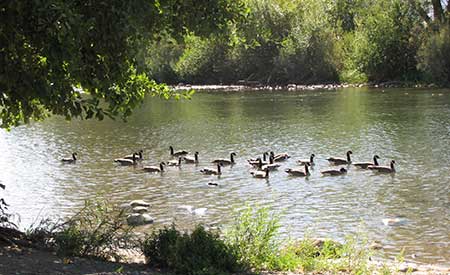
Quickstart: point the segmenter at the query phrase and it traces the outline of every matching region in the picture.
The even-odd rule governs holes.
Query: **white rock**
[[[132,210],[133,213],[137,213],[141,214],[144,213],[148,211],[148,208],[143,206],[135,206],[137,207],[133,207]]]
[[[144,214],[134,213],[127,216],[127,223],[132,226],[137,226],[141,225],[150,224],[154,222],[154,219],[148,214]]]
[[[142,200],[134,200],[130,202],[129,205],[134,208],[135,207],[140,206],[145,207],[149,207],[150,205],[150,204]]]
[[[194,209],[192,213],[195,215],[201,216],[205,215],[205,214],[207,210],[207,208],[196,208],[198,209]]]
[[[383,224],[388,226],[392,226],[401,225],[405,223],[406,221],[405,219],[399,218],[384,218],[386,219],[382,219]]]

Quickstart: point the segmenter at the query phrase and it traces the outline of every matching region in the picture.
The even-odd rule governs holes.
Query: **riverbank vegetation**
[[[74,216],[64,221],[52,222],[46,221],[35,226],[22,235],[21,244],[53,250],[66,259],[73,257],[93,257],[105,260],[124,261],[124,251],[133,251],[134,255],[144,254],[148,267],[161,269],[178,274],[219,274],[258,273],[262,271],[290,271],[302,273],[312,272],[354,274],[373,274],[378,271],[388,275],[396,270],[398,263],[379,265],[370,260],[375,251],[370,249],[368,240],[361,234],[349,236],[343,244],[329,239],[314,239],[307,236],[299,240],[290,239],[279,232],[279,215],[267,207],[245,208],[236,216],[235,222],[223,231],[208,229],[200,224],[188,231],[181,230],[174,225],[149,232],[143,237],[137,238],[136,228],[127,226],[123,209],[111,207],[104,203],[87,202],[84,208]]]
[[[302,0],[291,1],[277,0],[243,0],[247,13],[241,20],[230,23],[227,32],[207,37],[199,37],[192,33],[185,35],[183,41],[177,41],[169,35],[163,35],[160,40],[150,44],[144,54],[146,70],[151,78],[161,82],[174,83],[183,82],[197,84],[239,83],[250,84],[258,83],[266,85],[295,83],[302,84],[350,82],[348,83],[401,81],[406,82],[434,82],[445,85],[449,85],[450,65],[449,45],[450,41],[449,25],[450,19],[449,6],[441,3],[446,1],[356,0],[320,1]]]

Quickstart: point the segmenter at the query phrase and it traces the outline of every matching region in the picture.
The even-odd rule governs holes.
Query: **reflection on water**
[[[31,224],[37,216],[64,215],[83,205],[83,200],[91,198],[104,198],[120,204],[135,199],[144,199],[151,202],[151,213],[158,222],[150,227],[176,222],[184,227],[200,222],[210,225],[225,226],[232,218],[233,210],[241,208],[246,203],[272,204],[277,211],[286,213],[283,217],[284,230],[299,238],[308,230],[319,236],[329,236],[340,239],[356,231],[362,223],[370,238],[379,240],[384,244],[386,256],[394,256],[404,247],[407,255],[416,254],[419,262],[447,263],[450,259],[450,187],[450,93],[445,91],[347,89],[338,91],[225,93],[219,92],[198,92],[191,101],[175,102],[150,99],[125,123],[118,121],[77,121],[67,122],[59,118],[53,118],[41,123],[15,128],[10,132],[0,130],[0,182],[7,185],[6,198],[12,209],[21,215],[23,227]],[[112,159],[143,148],[146,165],[154,165],[169,158],[169,145],[179,149],[199,151],[200,164],[171,168],[162,175],[141,172],[139,168],[115,166]],[[370,160],[374,154],[380,155],[382,164],[387,164],[392,158],[396,160],[398,173],[394,176],[377,174],[351,167],[347,176],[321,177],[320,170],[330,167],[325,158],[332,156],[343,156],[351,148],[355,162]],[[272,173],[268,181],[252,178],[246,160],[268,150],[287,152],[293,157],[282,165],[280,171]],[[295,159],[308,157],[312,153],[316,154],[317,163],[309,179],[289,177],[283,170],[295,166]],[[228,158],[230,152],[237,152],[237,165],[223,168],[224,172],[220,178],[200,175],[199,170],[216,158]],[[62,165],[58,159],[77,151],[80,159],[76,165]],[[381,219],[401,216],[407,221],[401,226],[385,226]],[[219,186],[209,186],[207,182],[216,182]]]

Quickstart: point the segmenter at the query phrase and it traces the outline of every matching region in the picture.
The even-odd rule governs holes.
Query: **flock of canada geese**
[[[291,157],[286,153],[275,154],[272,150],[272,152],[264,152],[261,157],[254,158],[246,161],[256,170],[251,172],[251,175],[256,178],[268,179],[270,171],[275,171],[281,166],[279,163],[287,160]],[[346,157],[330,157],[326,160],[333,165],[352,165],[358,168],[365,169],[369,169],[381,173],[395,173],[395,160],[391,161],[389,166],[383,166],[378,164],[379,155],[373,155],[373,161],[361,162],[353,163],[351,159],[352,151],[347,151]],[[199,164],[199,151],[190,156],[188,151],[184,150],[175,151],[173,147],[169,146],[170,154],[172,160],[166,162],[162,162],[157,166],[143,166],[143,171],[156,173],[160,173],[164,172],[166,166],[171,166],[180,167],[182,163],[189,164]],[[284,169],[290,176],[303,177],[307,177],[311,175],[309,167],[315,166],[314,160],[315,155],[311,154],[309,158],[297,160],[298,167]],[[201,173],[207,175],[222,175],[221,167],[235,164],[236,153],[232,152],[229,159],[216,159],[212,161],[215,167],[206,167],[200,170]],[[118,164],[124,166],[132,166],[143,160],[143,150],[114,160]],[[347,169],[343,167],[339,169],[331,169],[320,171],[323,176],[337,176],[347,174]],[[77,153],[73,153],[71,158],[63,158],[61,162],[71,164],[76,163],[77,159]]]

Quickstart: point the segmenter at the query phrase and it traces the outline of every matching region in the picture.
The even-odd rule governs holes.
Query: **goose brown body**
[[[371,165],[373,166],[368,166],[368,169],[382,173],[394,173],[395,171],[395,166],[394,168],[395,160],[393,160],[390,162],[390,166],[377,166]]]
[[[216,159],[211,162],[213,163],[225,165],[230,165],[235,164],[234,157],[235,155],[236,157],[236,153],[232,152],[230,155],[230,159]]]
[[[373,160],[373,162],[363,162],[353,163],[353,165],[359,168],[366,169],[368,169],[369,166],[377,166],[379,165],[377,159],[379,159],[379,157],[378,155],[374,155]]]
[[[308,164],[304,164],[304,171],[299,169],[293,169],[289,168],[285,170],[285,172],[292,176],[305,177],[309,176],[310,174],[308,167]]]
[[[73,154],[72,152],[72,157],[70,158],[65,158],[61,159],[61,162],[69,164],[74,163],[76,162],[77,158],[77,154],[75,151]]]
[[[144,166],[143,169],[144,171],[149,172],[164,172],[164,168],[165,164],[166,163],[162,162],[158,165],[160,166]]]
[[[347,170],[344,168],[342,168],[338,170],[337,169],[333,169],[322,171],[321,172],[324,176],[328,175],[329,176],[335,176],[342,175],[347,173]]]
[[[347,154],[347,158],[334,157],[330,157],[326,159],[330,162],[330,163],[336,165],[351,164],[351,159],[350,155],[352,154],[352,151],[347,151],[346,156]]]

